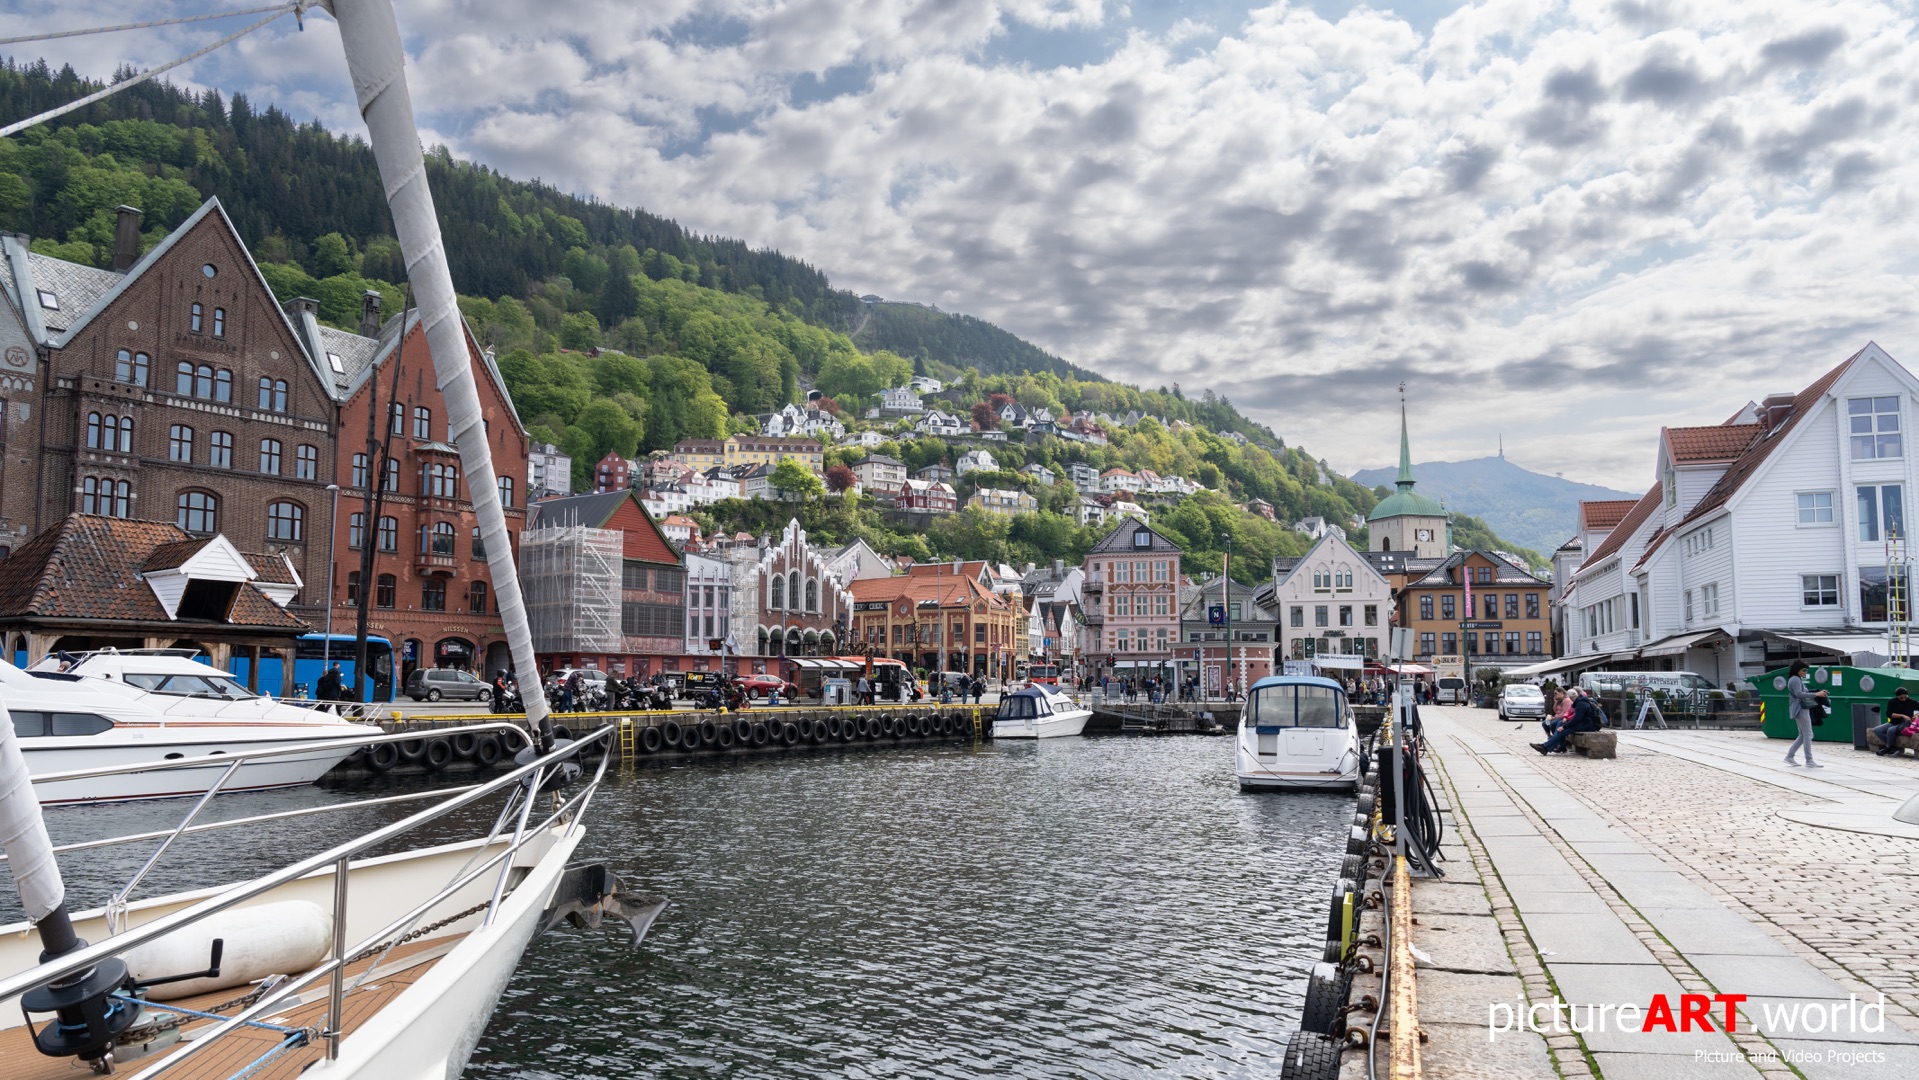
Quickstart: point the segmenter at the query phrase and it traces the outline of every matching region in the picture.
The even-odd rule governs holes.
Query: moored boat
[[[992,734],[995,739],[1039,739],[1081,735],[1092,713],[1050,686],[1034,685],[1003,696],[993,723]]]
[[[1340,683],[1322,677],[1289,675],[1263,678],[1251,688],[1241,718],[1236,750],[1236,775],[1242,790],[1309,790],[1348,791],[1356,787],[1362,763],[1352,708]]]

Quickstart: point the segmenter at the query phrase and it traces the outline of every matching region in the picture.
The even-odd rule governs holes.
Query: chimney
[[[1063,577],[1065,566],[1063,559],[1055,559],[1053,562],[1054,573],[1056,577]]]
[[[376,338],[380,335],[382,299],[381,293],[370,289],[363,292],[360,331],[361,337]]]
[[[1760,419],[1763,427],[1769,433],[1777,428],[1790,414],[1796,395],[1792,393],[1768,394],[1762,401]]]
[[[140,222],[143,214],[139,209],[126,205],[116,207],[117,219],[115,238],[115,247],[112,270],[121,273],[128,271],[138,259],[140,254]]]
[[[285,303],[284,308],[289,317],[297,322],[304,315],[312,315],[317,319],[319,312],[319,301],[306,297],[294,297]]]

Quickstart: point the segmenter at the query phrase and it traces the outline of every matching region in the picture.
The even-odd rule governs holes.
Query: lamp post
[[[330,494],[331,502],[328,553],[326,618],[323,645],[322,676],[330,667],[330,648],[332,633],[334,600],[334,557],[337,540],[337,511],[340,488],[338,484],[329,484],[326,489]],[[367,538],[363,536],[361,541],[365,543]]]
[[[1222,605],[1224,612],[1224,618],[1226,645],[1222,671],[1222,681],[1228,700],[1231,700],[1231,687],[1233,682],[1232,659],[1233,647],[1232,624],[1233,611],[1230,596],[1230,558],[1232,537],[1230,533],[1222,533],[1223,552],[1222,571]]]

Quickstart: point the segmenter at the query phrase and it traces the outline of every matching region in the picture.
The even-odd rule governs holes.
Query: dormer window
[[[1847,408],[1853,460],[1897,458],[1903,456],[1897,396],[1881,397],[1848,399]]]
[[[1143,549],[1151,547],[1152,539],[1152,534],[1149,530],[1141,528],[1135,531],[1133,535],[1133,543],[1134,547]]]
[[[50,291],[41,289],[36,290],[39,304],[44,309],[52,311],[60,310],[57,295]]]

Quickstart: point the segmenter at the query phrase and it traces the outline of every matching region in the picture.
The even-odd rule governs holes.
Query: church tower
[[[1417,558],[1445,558],[1450,552],[1446,513],[1443,507],[1434,500],[1415,491],[1416,482],[1412,471],[1406,411],[1402,384],[1402,403],[1400,460],[1395,493],[1381,500],[1368,515],[1369,549],[1373,551],[1404,551]]]

